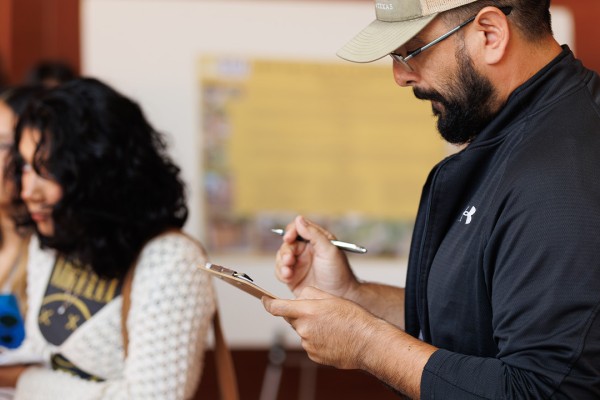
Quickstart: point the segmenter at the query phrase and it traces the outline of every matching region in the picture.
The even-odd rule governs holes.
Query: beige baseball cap
[[[376,19],[337,52],[338,56],[349,61],[362,63],[371,62],[384,57],[408,41],[417,34],[441,12],[472,3],[478,0],[375,0],[375,7]]]

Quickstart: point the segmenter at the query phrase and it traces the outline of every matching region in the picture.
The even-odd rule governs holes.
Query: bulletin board
[[[284,227],[296,214],[301,213],[324,225],[340,238],[367,246],[371,255],[406,256],[422,186],[430,169],[447,154],[448,148],[437,132],[429,102],[417,101],[409,88],[399,88],[392,79],[391,66],[261,59],[249,59],[220,56],[205,56],[198,62],[202,112],[203,174],[208,245],[214,252],[268,252],[277,247],[281,239],[270,233],[270,227]]]

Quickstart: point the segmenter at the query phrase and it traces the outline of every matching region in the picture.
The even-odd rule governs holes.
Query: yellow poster
[[[374,230],[392,230],[388,240],[405,243],[414,219],[422,186],[429,171],[448,151],[437,131],[429,103],[415,100],[412,90],[395,85],[390,66],[359,65],[348,63],[331,63],[204,57],[200,64],[200,76],[203,119],[204,167],[208,229],[216,247],[224,251],[229,247],[259,250],[272,240],[259,238],[269,234],[266,225],[285,224],[294,214],[301,213],[337,227],[351,226],[364,242]],[[381,252],[386,254],[405,251],[393,243],[381,243]],[[337,235],[348,239],[354,235],[344,232]]]

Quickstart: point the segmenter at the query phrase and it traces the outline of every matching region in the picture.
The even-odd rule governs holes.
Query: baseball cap
[[[472,3],[478,0],[375,0],[375,7],[376,19],[339,50],[336,54],[343,59],[354,62],[371,62],[382,58],[403,45],[417,34],[441,12]]]

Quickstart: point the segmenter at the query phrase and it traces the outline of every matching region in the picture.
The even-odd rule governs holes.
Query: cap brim
[[[417,34],[438,15],[434,14],[421,18],[397,22],[386,22],[378,20],[374,21],[364,29],[338,51],[337,55],[343,59],[354,62],[365,63],[375,61],[384,57],[404,44]]]

